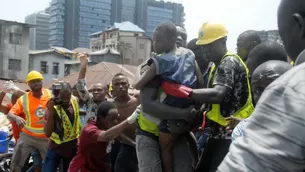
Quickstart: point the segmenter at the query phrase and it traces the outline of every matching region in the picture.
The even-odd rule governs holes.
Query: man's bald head
[[[278,9],[278,23],[279,33],[284,43],[287,52],[290,58],[294,61],[295,61],[297,57],[305,48],[305,1],[303,0],[282,0]]]
[[[249,71],[251,75],[257,67],[263,63],[268,61],[271,60],[277,60],[287,62],[287,55],[285,50],[281,45],[276,42],[272,41],[266,41],[255,47],[250,53],[247,61],[246,62]]]
[[[261,43],[261,39],[259,33],[256,31],[252,30],[248,30],[240,34],[237,40],[237,52],[238,54],[244,61],[247,60],[248,56],[252,49]]]
[[[275,60],[270,60],[258,66],[253,73],[251,81],[251,85],[254,102],[257,103],[260,97],[263,92],[268,86],[271,83],[278,78],[287,71],[293,67],[287,62]]]

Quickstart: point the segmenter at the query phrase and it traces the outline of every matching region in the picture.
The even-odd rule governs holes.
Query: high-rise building
[[[129,21],[137,25],[145,30],[147,36],[151,36],[154,28],[163,21],[172,21],[175,25],[184,26],[184,17],[185,15],[183,6],[178,0],[169,2],[152,0],[72,0],[52,0],[50,9],[51,13],[50,26],[50,44],[53,46],[58,46],[73,49],[79,47],[89,48],[89,35],[96,32],[105,30],[107,26],[113,25],[116,22],[120,22]]]
[[[137,0],[112,0],[111,3],[111,24],[118,22],[131,21],[129,22],[135,23],[135,18],[136,6]]]
[[[152,0],[144,0],[140,1],[137,1],[136,6],[136,10],[135,17],[136,15],[135,23],[146,31],[146,35],[148,36],[152,36],[153,29],[159,24],[163,22],[170,21],[177,25],[182,26],[184,26],[184,18],[185,14],[184,11],[184,6],[179,2],[178,1],[168,2]]]
[[[90,34],[101,30],[105,28],[110,25],[111,7],[111,0],[56,0],[52,0],[51,4],[50,37],[50,45],[55,46],[64,47],[70,49],[74,49],[78,47],[89,47],[90,38],[89,36]]]
[[[30,50],[37,50],[48,49],[49,45],[49,26],[50,14],[46,13],[45,11],[41,11],[41,12],[31,14],[25,17],[25,23],[32,24],[36,26],[34,28],[30,28]]]
[[[184,8],[181,2],[176,0],[176,1],[167,2],[163,1],[149,0],[112,0],[111,19],[111,23],[129,21],[134,23],[145,30],[147,36],[151,36],[154,28],[159,24],[166,21],[170,21],[179,26],[184,26],[184,18],[185,14],[184,12]]]

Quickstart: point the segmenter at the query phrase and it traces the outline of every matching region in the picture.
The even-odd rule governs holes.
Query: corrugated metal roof
[[[68,53],[72,54],[74,53],[70,50],[66,48],[62,47],[51,47],[51,49],[55,49],[54,50],[59,52],[62,53]]]
[[[108,47],[107,47],[103,49],[102,50],[90,53],[89,55],[104,55],[109,53],[112,54],[116,55],[120,55],[120,53],[116,50],[112,48]]]
[[[126,22],[118,23],[114,23],[114,26],[111,26],[113,27],[106,30],[119,29],[120,31],[135,32],[139,32],[144,33],[145,31],[138,26],[129,21],[124,21]]]
[[[145,31],[138,26],[129,21],[124,21],[126,22],[118,23],[115,22],[113,26],[111,26],[107,27],[104,31],[118,30],[128,32],[132,32],[145,33]],[[96,32],[89,35],[91,36],[98,35],[104,32],[102,31],[98,31],[100,32]]]
[[[103,31],[100,31],[90,34],[90,36],[98,35],[102,33],[103,33]]]
[[[34,54],[32,55],[44,53],[55,52],[55,50],[53,49],[49,49],[45,50],[39,50],[33,51],[29,51],[29,54]]]
[[[129,81],[132,85],[134,83],[135,75],[137,71],[137,67],[136,66],[126,65],[117,64],[115,63],[103,62],[87,68],[86,78],[88,87],[91,87],[92,85],[97,83],[108,84],[110,83],[114,75],[118,73],[122,73],[126,75],[129,80]],[[59,79],[60,80],[69,82],[72,85],[76,84],[78,77],[79,73],[78,72],[69,75],[63,78]],[[48,83],[46,88],[47,88],[51,87],[52,83]]]
[[[91,53],[91,50],[87,48],[83,48],[80,47],[76,48],[73,50],[72,51],[72,52],[79,53]]]

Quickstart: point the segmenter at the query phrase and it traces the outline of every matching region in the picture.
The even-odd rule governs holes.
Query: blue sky
[[[236,46],[236,40],[238,35],[242,32],[249,29],[260,30],[264,30],[277,29],[277,20],[276,16],[277,10],[280,0],[182,0],[185,7],[185,26],[190,39],[197,37],[197,32],[202,24],[207,21],[217,21],[223,23],[227,28],[229,33],[228,38],[228,45],[229,49],[234,50]],[[37,12],[47,7],[50,1],[51,0],[0,0],[0,19],[10,20],[24,22],[25,16],[34,12]]]

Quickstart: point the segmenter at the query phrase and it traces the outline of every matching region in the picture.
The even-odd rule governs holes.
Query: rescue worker
[[[252,102],[252,100],[248,70],[242,59],[238,55],[228,52],[226,45],[227,37],[227,31],[224,25],[217,23],[207,22],[202,25],[199,32],[198,40],[195,44],[202,46],[203,54],[216,65],[210,65],[207,88],[193,90],[190,94],[190,98],[198,102],[208,104],[207,115],[206,115],[208,119],[206,127],[211,127],[211,132],[206,146],[201,157],[201,161],[196,171],[215,171],[228,151],[231,142],[230,133],[225,132],[225,126],[229,123],[224,117],[234,116],[242,118],[247,118],[252,112],[254,108]]]
[[[253,73],[252,77],[251,78],[251,84],[253,99],[254,103],[256,104],[260,98],[265,89],[275,80],[293,67],[288,63],[283,61],[274,60],[270,60],[258,66]],[[234,129],[232,133],[232,140],[236,140],[238,137],[242,137],[244,135],[243,128],[244,128],[246,123],[247,123],[247,119],[242,120],[235,118],[237,124],[237,122],[239,122],[237,126]]]
[[[252,51],[253,47],[254,48],[261,43],[261,39],[260,36],[257,31],[252,30],[248,30],[240,34],[237,40],[237,53],[245,62],[248,58],[249,53]]]
[[[305,100],[305,80],[304,76],[305,70],[305,64],[301,64],[292,68],[270,84],[264,91],[251,116],[247,121],[247,125],[244,129],[244,136],[240,139],[236,139],[232,144],[229,152],[222,163],[218,168],[218,172],[254,171],[260,172],[265,171],[281,172],[285,171],[294,172],[301,172],[305,170],[305,165],[304,161],[305,157],[304,151],[305,141],[304,125],[305,121],[305,108],[304,104]],[[290,58],[294,61],[304,55],[305,45],[305,0],[282,0],[278,9],[278,29],[286,50]]]
[[[43,168],[43,172],[52,172],[56,171],[62,159],[63,167],[62,171],[66,172],[68,170],[70,162],[76,154],[77,150],[77,140],[80,134],[81,123],[80,122],[80,115],[78,101],[76,97],[72,95],[72,88],[68,82],[64,82],[60,83],[61,87],[59,94],[58,100],[52,99],[48,102],[47,106],[48,110],[45,116],[47,121],[44,130],[45,134],[50,140],[48,152],[47,152]]]
[[[39,151],[42,158],[44,159],[47,151],[48,145],[48,140],[43,131],[45,123],[44,118],[47,103],[51,97],[51,93],[48,89],[42,88],[43,78],[42,74],[36,71],[31,71],[27,76],[26,81],[29,86],[31,90],[18,99],[16,103],[8,113],[8,119],[15,123],[20,127],[22,127],[22,131],[18,142],[14,150],[14,154],[12,160],[11,167],[11,171],[17,172],[21,172],[26,160],[31,153],[37,148]],[[25,120],[20,116],[21,114],[25,114]]]
[[[13,81],[6,81],[4,85],[4,88],[0,95],[0,102],[2,102],[1,98],[7,93],[11,93],[11,104],[7,104],[7,106],[6,107],[2,105],[0,107],[0,111],[4,113],[5,114],[7,114],[12,107],[17,101],[18,98],[23,95],[27,92],[31,91],[29,90],[25,90],[27,91],[22,90],[15,85]],[[42,163],[42,159],[39,151],[37,150],[39,149],[35,149],[32,153],[31,155],[33,160],[33,164],[28,170],[27,168],[27,172],[40,172],[41,170]],[[20,135],[21,129],[21,128],[16,125],[16,122],[11,122],[12,126],[13,134],[13,136],[15,140],[15,146],[17,143]],[[20,117],[25,118],[25,115],[21,113]],[[26,170],[26,168],[23,168],[23,170]]]
[[[106,162],[106,150],[109,142],[115,139],[127,128],[135,122],[139,114],[138,109],[130,116],[127,119],[120,123],[118,123],[118,116],[119,114],[115,104],[111,102],[106,101],[101,104],[97,112],[97,116],[96,120],[90,121],[83,129],[81,135],[79,139],[79,145],[77,154],[70,163],[69,172],[110,172],[109,166]]]
[[[187,48],[191,50],[192,50],[195,55],[196,60],[200,69],[202,74],[204,74],[206,71],[209,65],[209,62],[206,57],[205,58],[202,52],[202,50],[200,46],[196,45],[196,43],[198,39],[196,38],[194,39],[193,39],[187,44]]]

